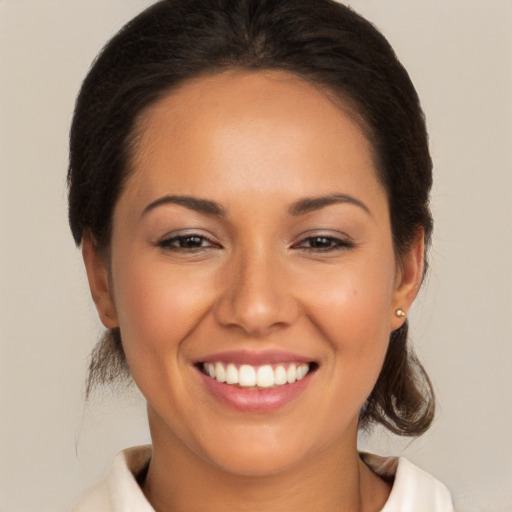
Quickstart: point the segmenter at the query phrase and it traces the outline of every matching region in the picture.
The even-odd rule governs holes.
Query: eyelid
[[[352,248],[356,245],[351,238],[344,233],[328,231],[309,231],[311,232],[302,233],[291,246],[292,249],[304,250],[308,252],[327,252],[345,250]],[[306,242],[310,242],[315,239],[324,239],[332,242],[332,245],[325,247],[307,247],[301,246]]]
[[[157,239],[155,245],[163,249],[172,250],[179,252],[191,252],[203,250],[211,248],[222,248],[222,246],[210,233],[206,233],[199,229],[194,229],[189,229],[179,230],[167,234]],[[203,241],[208,242],[208,245],[196,247],[182,247],[171,245],[174,243],[188,238],[199,238]]]

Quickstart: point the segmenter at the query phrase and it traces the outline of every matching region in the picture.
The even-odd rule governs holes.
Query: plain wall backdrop
[[[78,497],[104,473],[116,452],[131,445],[149,442],[144,403],[135,391],[103,394],[85,406],[83,396],[87,357],[101,330],[92,305],[79,251],[75,249],[67,224],[65,175],[67,163],[67,138],[75,96],[91,62],[101,47],[122,25],[151,2],[142,0],[0,0],[0,383],[0,512],[63,512],[69,510]],[[378,430],[372,439],[361,439],[361,446],[385,453],[403,454],[445,482],[455,495],[461,512],[512,512],[512,153],[512,1],[506,0],[355,0],[348,3],[378,26],[388,38],[413,79],[426,112],[435,167],[435,184],[432,203],[436,223],[431,270],[425,289],[411,312],[412,340],[437,389],[439,404],[437,419],[431,431],[418,441],[398,440]]]

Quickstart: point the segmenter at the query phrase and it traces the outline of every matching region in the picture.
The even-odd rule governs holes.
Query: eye
[[[185,234],[173,236],[162,240],[157,243],[158,246],[164,249],[184,252],[188,251],[193,252],[210,248],[218,248],[221,246],[202,235],[192,233],[190,234]]]
[[[335,237],[322,235],[312,236],[303,239],[293,246],[295,248],[301,249],[313,252],[327,252],[352,248],[353,246],[352,242]]]

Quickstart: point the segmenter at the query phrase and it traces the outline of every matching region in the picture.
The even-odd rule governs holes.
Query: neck
[[[318,510],[325,512],[365,512],[381,510],[391,490],[388,485],[370,471],[359,458],[356,443],[357,427],[349,442],[340,442],[298,465],[280,470],[268,475],[249,476],[229,472],[193,452],[176,437],[155,426],[155,419],[150,415],[150,423],[153,442],[153,455],[146,478],[142,486],[144,493],[157,512],[175,512],[179,511],[202,512],[231,512],[235,510],[243,512],[287,512],[291,510],[295,512]]]

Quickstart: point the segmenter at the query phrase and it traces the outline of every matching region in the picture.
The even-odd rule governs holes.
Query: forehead
[[[210,196],[228,187],[231,192],[259,189],[259,193],[285,192],[293,182],[295,194],[330,193],[342,187],[344,194],[361,183],[382,193],[376,175],[371,146],[353,111],[339,99],[320,87],[283,71],[263,71],[253,72],[233,70],[214,75],[197,78],[183,84],[156,102],[141,115],[137,123],[138,140],[132,158],[132,175],[128,181],[135,181],[151,195],[164,191],[150,190],[166,183],[166,193],[197,194],[198,187]]]

